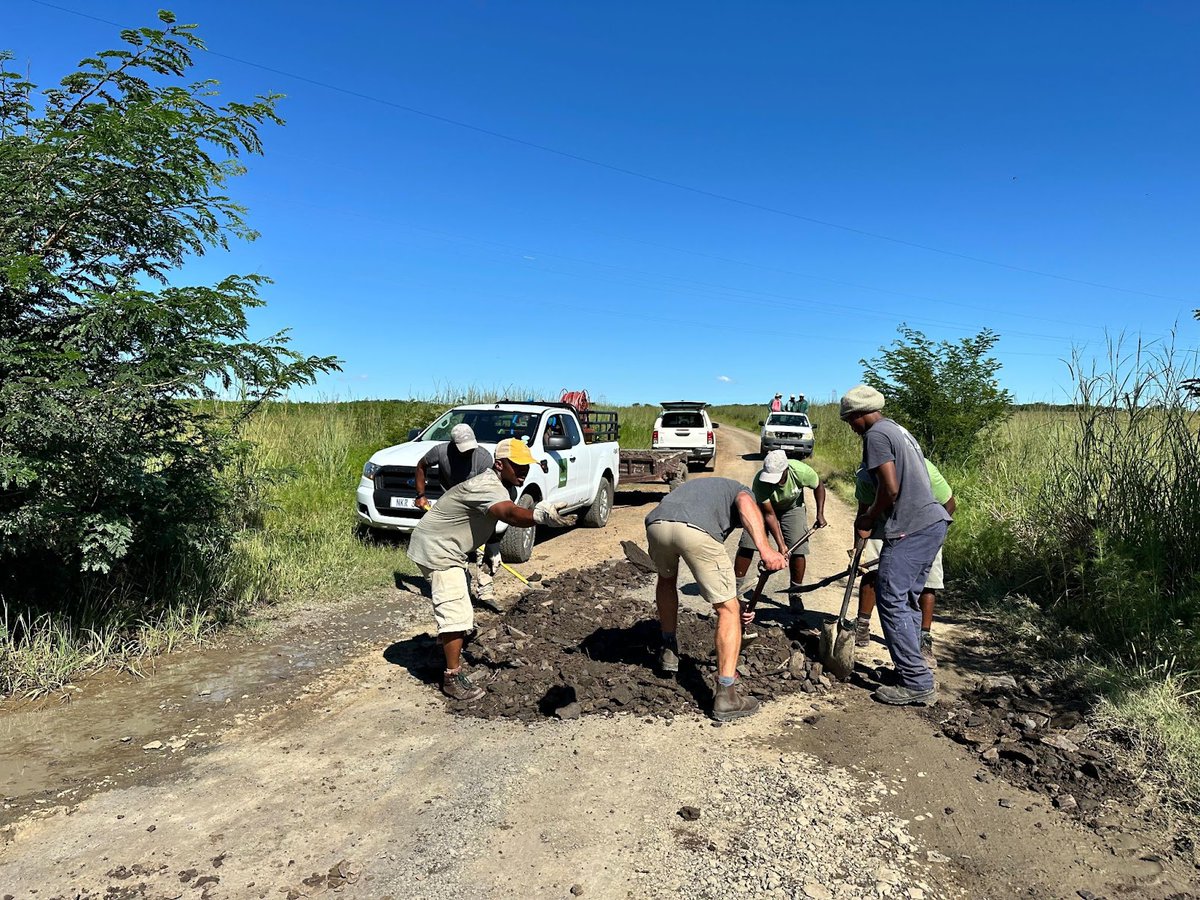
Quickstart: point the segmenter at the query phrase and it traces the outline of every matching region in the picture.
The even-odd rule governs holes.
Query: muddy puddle
[[[211,746],[225,730],[247,723],[309,692],[310,686],[368,647],[389,644],[402,622],[427,603],[417,594],[397,593],[302,613],[272,638],[229,635],[212,646],[158,658],[147,665],[145,678],[129,673],[100,673],[58,695],[34,701],[8,701],[0,707],[0,825],[7,824],[31,809],[77,799],[127,778],[170,774],[190,756]]]

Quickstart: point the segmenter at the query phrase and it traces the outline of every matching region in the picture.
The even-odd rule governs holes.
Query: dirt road
[[[293,898],[331,894],[361,898],[890,897],[1166,897],[1187,889],[1186,872],[1150,859],[1130,828],[1100,836],[1050,807],[1047,799],[982,774],[979,760],[914,711],[880,708],[849,684],[822,696],[799,694],[777,701],[753,719],[718,728],[699,713],[662,720],[623,714],[526,725],[457,716],[387,649],[430,628],[425,600],[402,590],[328,610],[311,610],[265,642],[237,641],[167,659],[147,681],[106,676],[87,683],[74,703],[8,709],[1,713],[4,843],[0,853],[0,898]],[[526,571],[546,575],[620,556],[619,541],[643,538],[641,521],[655,498],[648,492],[620,495],[609,526],[601,531],[577,529],[540,542]],[[826,512],[832,526],[813,539],[809,579],[844,568],[852,513],[832,495]],[[718,433],[719,473],[749,482],[756,468],[757,437],[724,427]],[[955,660],[969,658],[970,629],[946,625],[939,634],[948,663],[938,673],[949,694],[972,678]],[[808,599],[814,620],[841,600],[836,584]],[[783,608],[767,603],[762,619],[786,619]]]

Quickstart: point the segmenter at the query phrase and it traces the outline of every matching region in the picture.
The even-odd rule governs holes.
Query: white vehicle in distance
[[[760,441],[760,453],[765,456],[770,450],[783,449],[787,455],[802,458],[812,456],[814,449],[814,428],[807,415],[803,413],[774,412],[769,414],[767,420],[758,422],[761,428]]]
[[[697,462],[705,466],[712,462],[715,466],[716,450],[714,430],[718,426],[711,422],[709,415],[705,408],[708,404],[701,401],[669,401],[661,403],[662,411],[655,421],[652,436],[652,450],[679,450],[687,452],[689,464]]]
[[[411,532],[425,513],[416,506],[415,475],[417,464],[430,449],[449,440],[452,427],[463,422],[471,426],[480,445],[493,452],[501,439],[516,438],[526,442],[536,462],[513,500],[529,510],[540,500],[566,504],[566,512],[578,512],[581,525],[603,527],[609,518],[620,471],[616,413],[594,413],[582,423],[574,408],[563,402],[505,402],[467,405],[451,408],[425,429],[413,429],[408,442],[377,451],[365,465],[356,494],[356,510],[361,521],[371,528]],[[536,528],[514,528],[498,523],[501,555],[506,562],[525,562],[531,557]],[[435,505],[442,492],[435,465],[427,471],[426,498]]]

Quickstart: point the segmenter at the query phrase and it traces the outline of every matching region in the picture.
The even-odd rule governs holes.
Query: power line
[[[1192,302],[1179,297],[1117,286],[1038,270],[934,246],[819,218],[675,181],[483,127],[464,121],[243,58],[206,49],[209,55],[275,74],[451,126],[637,179],[731,204],[856,235],[975,263],[1069,283],[1134,295],[1187,304]],[[125,27],[113,21],[42,0],[27,0],[34,4],[118,27]]]

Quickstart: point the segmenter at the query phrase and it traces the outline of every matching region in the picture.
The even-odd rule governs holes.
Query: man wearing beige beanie
[[[884,536],[877,576],[877,606],[886,644],[895,668],[898,684],[881,686],[874,694],[875,700],[892,705],[922,704],[931,700],[934,694],[933,675],[920,651],[920,595],[932,564],[944,540],[951,516],[934,497],[923,453],[916,439],[904,428],[882,414],[886,399],[877,389],[864,384],[851,389],[841,400],[840,417],[863,439],[863,466],[876,487],[876,499],[855,521],[856,536],[868,539],[878,524],[882,523]]]

